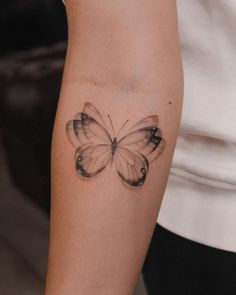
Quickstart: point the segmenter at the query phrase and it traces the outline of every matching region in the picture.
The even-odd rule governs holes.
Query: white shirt
[[[236,252],[236,0],[177,0],[180,38],[185,78],[185,85],[184,104],[180,132],[175,152],[169,179],[158,219],[159,224],[173,232],[187,238],[213,247]]]

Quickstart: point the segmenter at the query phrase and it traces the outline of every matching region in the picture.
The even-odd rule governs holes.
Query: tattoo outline
[[[166,145],[166,141],[162,136],[162,131],[158,126],[159,120],[157,115],[150,115],[139,121],[128,129],[127,133],[122,136],[120,136],[129,120],[126,120],[115,135],[114,127],[110,116],[108,115],[111,131],[110,131],[103,117],[94,105],[87,101],[84,105],[82,112],[77,113],[74,118],[66,123],[66,133],[70,142],[75,149],[75,164],[76,170],[80,176],[85,179],[89,179],[101,173],[110,162],[111,167],[114,161],[117,172],[123,184],[129,187],[139,187],[143,185],[149,170],[149,163],[157,159],[162,153]]]

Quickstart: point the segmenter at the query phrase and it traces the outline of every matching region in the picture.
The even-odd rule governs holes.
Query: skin
[[[183,90],[183,79],[177,27],[176,4],[174,0],[112,0],[68,0],[66,4],[69,34],[68,48],[62,85],[53,134],[52,147],[52,202],[49,264],[45,295],[92,295],[97,294],[128,295],[133,294],[152,235],[166,184],[176,141],[181,114]],[[123,186],[115,169],[108,167],[100,174],[92,179],[85,181],[79,177],[75,170],[74,159],[74,149],[68,141],[65,130],[65,125],[76,113],[82,111],[85,101],[90,101],[104,114],[109,113],[116,129],[128,119],[134,123],[149,115],[158,115],[160,127],[167,144],[162,155],[150,165],[149,172],[143,186],[133,189]]]

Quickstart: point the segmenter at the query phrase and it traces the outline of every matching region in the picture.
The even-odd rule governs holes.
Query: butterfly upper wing
[[[125,184],[135,187],[136,186],[141,186],[144,182],[148,173],[149,165],[147,158],[143,155],[123,147],[117,147],[116,155],[115,159],[117,172],[120,177]]]
[[[111,157],[111,151],[110,146],[103,144],[96,145],[89,143],[88,144],[84,144],[78,147],[75,153],[75,157],[76,169],[81,176],[88,178],[92,177],[96,175],[102,171],[105,168],[109,161]]]
[[[82,113],[77,113],[73,120],[71,120],[67,123],[66,128],[67,134],[70,141],[74,146],[78,145],[78,143],[82,143],[90,142],[94,144],[111,144],[112,140],[110,135],[108,131],[105,128],[105,127],[98,122],[92,117],[85,113],[81,112]]]
[[[82,112],[76,114],[73,120],[68,121],[66,125],[66,131],[68,138],[72,145],[76,148],[75,157],[76,164],[76,168],[80,175],[86,177],[90,177],[94,176],[103,170],[106,166],[108,162],[111,157],[111,145],[112,141],[111,137],[109,133],[106,129],[104,125],[103,119],[101,115],[95,107],[90,103],[85,103],[84,107]]]
[[[67,122],[66,127],[66,132],[68,139],[73,146],[76,147],[80,144],[87,142],[87,138],[85,136],[83,132],[81,120],[81,113],[79,113],[75,115],[74,119]]]
[[[95,106],[92,106],[94,105],[88,102],[87,101],[84,105],[83,110],[82,112],[88,115],[93,118],[102,126],[106,129],[107,129],[106,123],[103,118],[102,116]]]
[[[156,115],[150,116],[143,119],[136,124],[130,129],[128,134],[122,137],[118,142],[119,147],[124,147],[132,151],[136,151],[146,157],[149,161],[153,161],[159,156],[160,156],[163,151],[165,147],[166,143],[162,136],[162,132],[158,125],[158,117]]]

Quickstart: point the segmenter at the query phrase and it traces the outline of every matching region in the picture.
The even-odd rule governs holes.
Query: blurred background
[[[0,295],[42,295],[44,291],[47,261],[49,230],[50,188],[50,152],[51,136],[62,74],[66,49],[67,31],[66,15],[64,6],[60,0],[9,0],[1,2],[0,19],[0,34],[1,38],[0,55]],[[146,294],[141,279],[137,287],[136,295]]]
[[[49,229],[50,180],[50,141],[63,67],[66,48],[67,31],[65,10],[63,4],[58,0],[10,0],[1,2],[0,17],[0,34],[1,38],[0,55],[0,295],[33,295],[43,294],[46,273]]]

